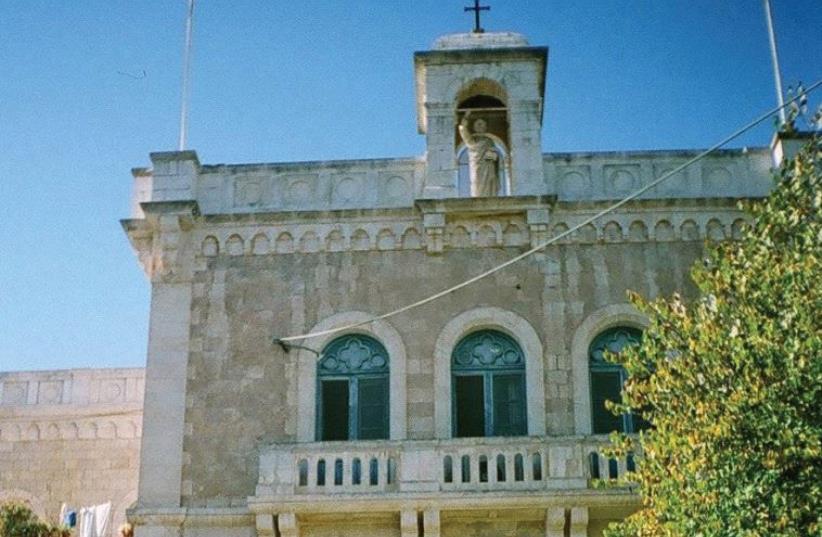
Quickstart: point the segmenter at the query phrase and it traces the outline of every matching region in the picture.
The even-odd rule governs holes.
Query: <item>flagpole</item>
[[[783,125],[786,123],[786,114],[784,104],[784,96],[782,88],[782,83],[777,50],[777,46],[770,0],[763,0],[766,15],[771,55],[773,69],[777,96],[777,102],[780,107],[779,114],[780,124]]]
[[[188,4],[185,36],[182,81],[180,121],[179,143],[178,145],[179,151],[184,151],[187,143],[188,115],[188,103],[191,63],[192,33],[194,6],[195,0],[187,0]]]

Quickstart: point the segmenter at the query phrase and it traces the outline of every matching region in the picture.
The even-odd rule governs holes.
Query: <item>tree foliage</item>
[[[71,537],[71,531],[67,529],[56,526],[40,521],[30,508],[22,504],[13,502],[0,504],[0,537]]]
[[[780,170],[777,186],[768,198],[750,206],[752,220],[742,240],[717,243],[691,272],[702,298],[687,305],[677,296],[648,302],[634,295],[631,299],[652,321],[639,346],[611,358],[624,364],[630,376],[623,394],[623,408],[639,409],[655,426],[638,438],[643,458],[634,479],[639,483],[644,504],[639,511],[607,532],[608,537],[779,536],[822,536],[822,269],[822,141],[818,136]],[[618,441],[620,449],[635,449],[637,440],[623,438]]]

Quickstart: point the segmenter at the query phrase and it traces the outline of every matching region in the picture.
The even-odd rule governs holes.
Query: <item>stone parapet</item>
[[[42,415],[80,412],[91,406],[125,405],[139,409],[142,405],[145,373],[144,368],[123,368],[121,369],[87,369],[13,372],[0,372],[0,419],[30,415]]]
[[[564,153],[543,154],[543,164],[547,191],[556,194],[559,200],[578,201],[618,200],[676,169],[698,155],[700,150],[658,150],[652,151]],[[678,172],[641,195],[640,199],[743,198],[767,196],[773,184],[771,177],[771,152],[766,148],[718,150]]]
[[[597,494],[624,496],[625,490],[618,487],[601,492],[595,481],[624,479],[635,464],[634,460],[609,459],[600,453],[607,440],[601,437],[509,437],[511,438],[456,439],[429,441],[320,442],[304,444],[274,445],[262,449],[259,461],[259,480],[255,496],[248,499],[254,511],[263,512],[276,505],[275,511],[321,512],[325,510],[338,511],[348,505],[351,511],[364,510],[363,503],[393,501],[399,505],[416,502],[435,501],[440,510],[451,504],[454,509],[475,505],[487,508],[497,502],[506,503],[522,501],[541,503],[562,495]]]
[[[447,159],[448,178],[439,187],[426,178],[426,160],[413,158],[233,165],[200,165],[192,152],[163,154],[163,160],[154,155],[155,169],[134,169],[135,182],[132,214],[133,218],[144,218],[143,202],[195,200],[203,215],[239,215],[251,213],[285,213],[373,209],[412,208],[417,200],[433,197],[457,197],[455,157],[429,154],[429,165],[438,159]],[[515,193],[519,195],[556,195],[560,201],[591,201],[619,199],[656,179],[697,155],[699,151],[634,151],[630,152],[559,153],[542,154],[542,161],[520,166],[514,177]],[[767,148],[717,151],[643,194],[640,199],[680,199],[762,197],[771,189],[771,151]],[[175,155],[186,158],[179,166],[172,166]]]

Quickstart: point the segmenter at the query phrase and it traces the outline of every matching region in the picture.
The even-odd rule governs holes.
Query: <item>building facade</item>
[[[124,522],[126,509],[136,501],[144,386],[144,369],[94,369],[30,372],[0,373],[0,503],[10,500],[26,503],[42,519],[57,523],[62,503],[75,509],[112,502],[111,531]]]
[[[620,478],[638,462],[631,458],[611,461],[599,453],[609,430],[635,431],[645,426],[640,415],[610,416],[603,403],[618,396],[624,372],[603,360],[605,350],[617,351],[639,339],[646,320],[627,303],[629,289],[651,298],[676,292],[695,297],[688,269],[703,254],[705,242],[735,238],[745,225],[737,200],[764,197],[771,187],[772,152],[766,148],[716,151],[599,219],[590,217],[698,155],[697,150],[542,154],[541,137],[548,52],[509,32],[447,35],[414,56],[418,127],[427,142],[425,155],[415,158],[263,164],[206,165],[191,151],[151,154],[151,168],[136,168],[132,216],[122,223],[152,286],[137,500],[127,514],[139,537],[204,536],[598,536],[610,521],[621,519],[639,506],[639,497],[631,487],[599,487],[598,482]],[[558,241],[504,269],[421,307],[380,320],[373,318],[458,284],[554,237]],[[311,332],[319,335],[288,342],[279,339]]]

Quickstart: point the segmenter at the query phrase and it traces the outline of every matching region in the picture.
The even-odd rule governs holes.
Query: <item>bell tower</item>
[[[414,56],[418,131],[426,136],[426,174],[423,198],[476,197],[543,194],[545,190],[541,146],[541,133],[548,48],[530,46],[523,35],[506,32],[476,32],[453,34],[438,38],[430,51],[416,52]],[[488,178],[486,187],[472,190],[473,174]],[[480,147],[480,155],[474,147]]]

